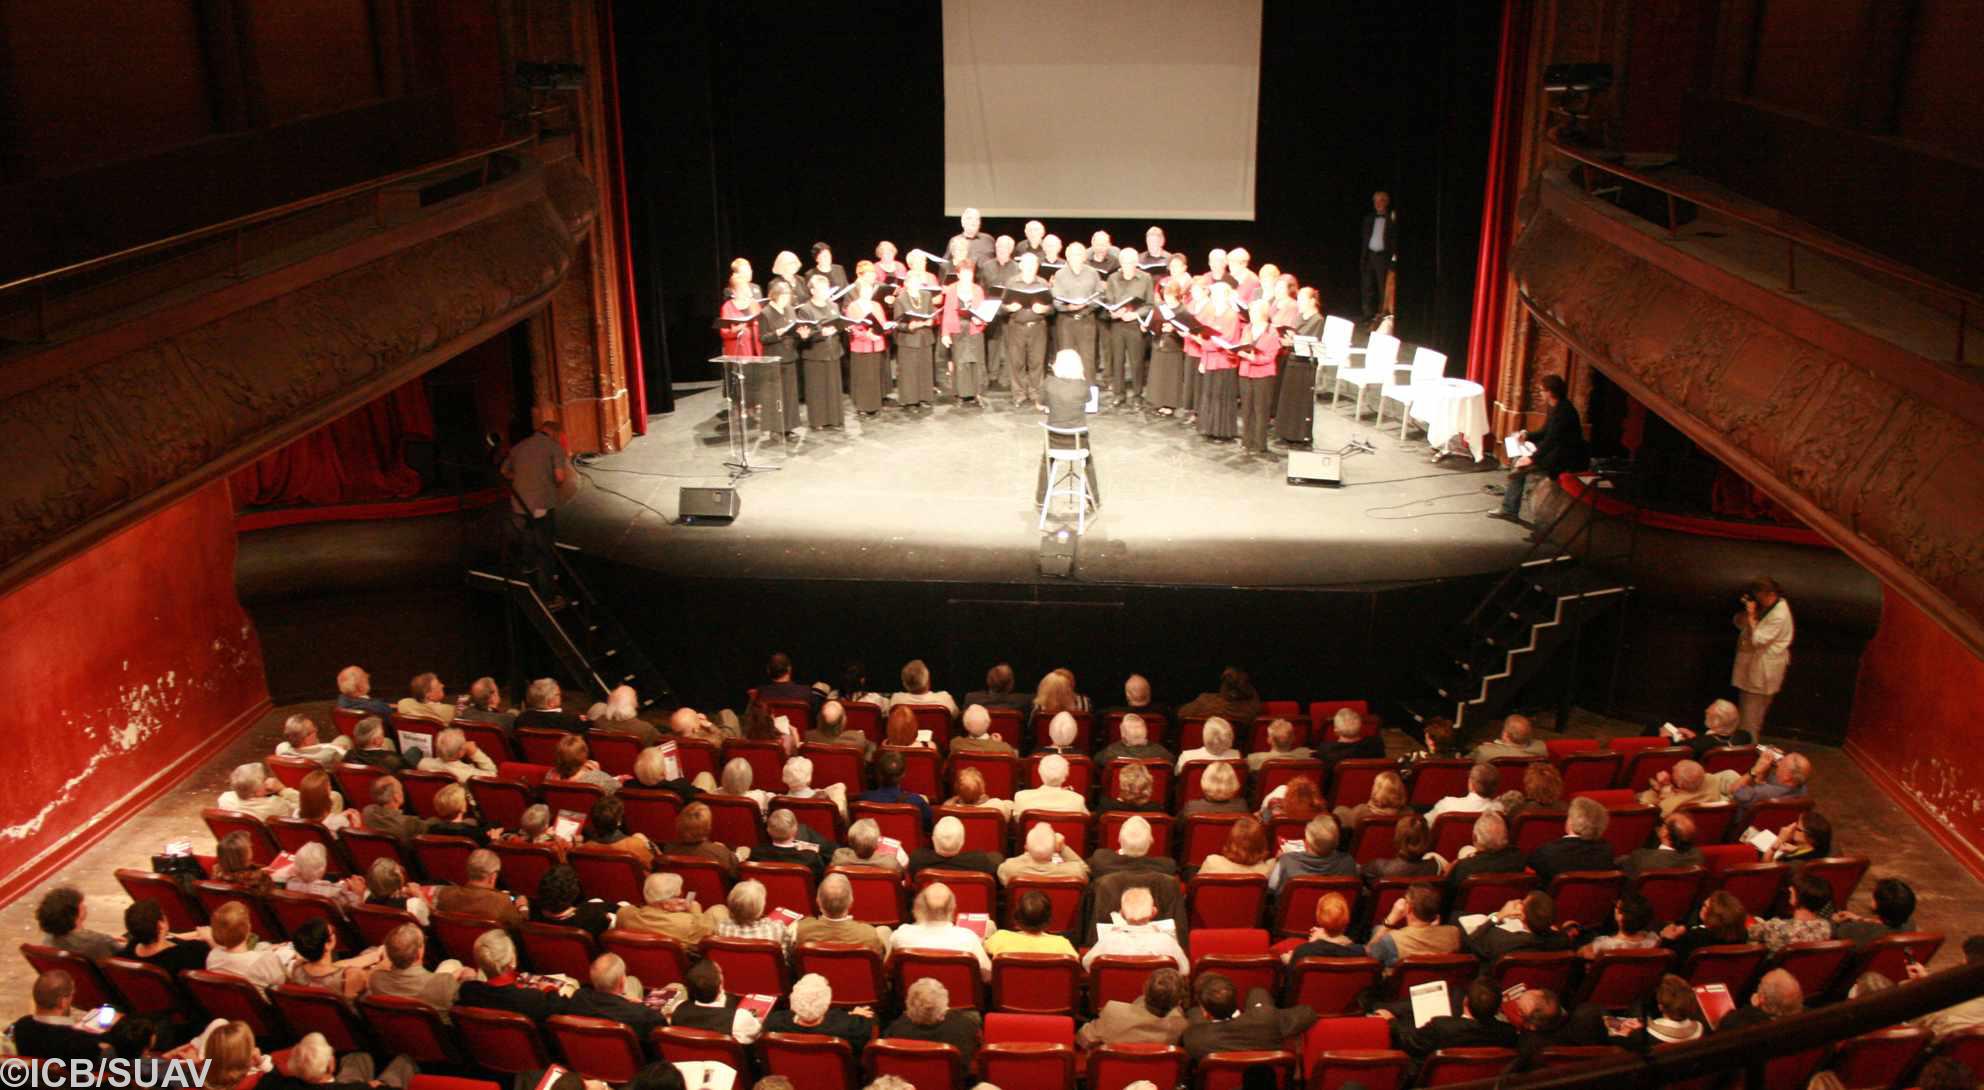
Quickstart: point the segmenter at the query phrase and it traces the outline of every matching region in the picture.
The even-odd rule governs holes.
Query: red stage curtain
[[[1467,379],[1482,384],[1494,398],[1506,305],[1507,271],[1516,193],[1519,187],[1518,171],[1531,19],[1531,0],[1504,0],[1495,98],[1475,289],[1467,357]]]
[[[424,380],[416,379],[234,473],[230,479],[237,510],[248,507],[318,505],[407,498],[418,495],[423,487],[419,475],[405,463],[405,443],[410,440],[433,440],[435,429]]]

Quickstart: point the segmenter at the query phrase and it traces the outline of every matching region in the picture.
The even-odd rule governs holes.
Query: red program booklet
[[[1735,1003],[1726,985],[1719,982],[1698,986],[1693,989],[1704,1018],[1710,1029],[1716,1028],[1722,1019],[1735,1009]]]

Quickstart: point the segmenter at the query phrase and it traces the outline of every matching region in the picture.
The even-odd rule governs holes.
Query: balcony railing
[[[1706,209],[1774,237],[1784,244],[1784,282],[1787,291],[1798,291],[1797,257],[1801,248],[1875,275],[1911,286],[1953,303],[1956,321],[1953,359],[1965,364],[1968,315],[1973,312],[1984,313],[1984,297],[1944,281],[1777,212],[1767,206],[1737,196],[1694,176],[1679,178],[1646,172],[1606,158],[1600,150],[1550,139],[1550,150],[1578,164],[1586,192],[1596,190],[1595,175],[1609,176],[1665,195],[1668,236],[1677,236],[1681,201]]]

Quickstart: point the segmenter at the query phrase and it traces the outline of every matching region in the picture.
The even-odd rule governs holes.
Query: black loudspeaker
[[[1288,457],[1287,484],[1335,488],[1342,486],[1341,470],[1342,455],[1335,451],[1290,451]]]
[[[679,522],[692,525],[726,525],[736,520],[741,502],[733,488],[706,488],[682,487],[679,491]]]

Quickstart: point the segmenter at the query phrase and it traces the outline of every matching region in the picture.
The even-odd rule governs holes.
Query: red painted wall
[[[1862,657],[1847,747],[1973,871],[1984,870],[1984,796],[1976,787],[1984,778],[1984,754],[1972,726],[1984,688],[1984,663],[1907,600],[1890,589],[1885,592],[1881,625]]]
[[[269,705],[259,639],[236,597],[234,511],[227,484],[222,480],[91,548],[0,600],[0,631],[7,634],[6,653],[0,656],[0,690],[8,694],[7,774],[0,782],[0,904],[15,896],[218,750]],[[133,857],[157,847],[133,844]]]

